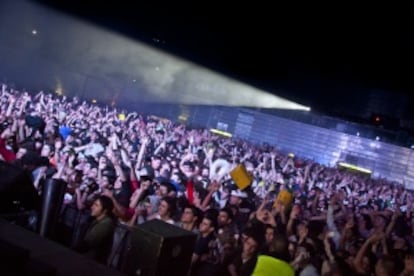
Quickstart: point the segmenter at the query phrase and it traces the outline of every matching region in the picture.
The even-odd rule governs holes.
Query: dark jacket
[[[88,229],[85,235],[84,239],[83,250],[82,250],[85,255],[99,262],[106,264],[106,263],[111,251],[114,232],[115,230],[115,223],[113,219],[109,217],[106,217],[99,221],[94,220]]]

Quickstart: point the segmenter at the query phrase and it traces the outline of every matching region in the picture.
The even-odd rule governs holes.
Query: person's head
[[[165,160],[161,162],[161,167],[160,171],[171,171],[171,167],[169,162],[166,160]]]
[[[375,266],[375,275],[378,276],[388,276],[399,275],[401,271],[401,267],[403,267],[403,264],[396,259],[390,256],[384,256],[378,260]]]
[[[296,231],[297,229],[297,234],[300,238],[302,236],[306,236],[308,234],[309,230],[307,221],[301,221],[297,226]]]
[[[297,245],[297,243],[293,241],[289,241],[288,247],[289,257],[291,259],[293,259],[296,253]]]
[[[193,163],[194,162],[188,161],[187,161],[183,163],[183,173],[187,175],[187,174],[195,172],[194,171],[195,167]]]
[[[95,166],[90,166],[90,168],[87,172],[88,177],[96,179],[98,174],[98,168]],[[90,163],[85,163],[88,164]]]
[[[242,204],[243,199],[247,198],[247,194],[246,193],[239,190],[234,190],[231,192],[230,201],[230,205],[235,206],[240,206],[241,202]]]
[[[265,227],[265,237],[266,243],[269,247],[272,243],[275,235],[275,229],[269,224],[268,223]]]
[[[99,156],[98,163],[101,164],[106,164],[104,165],[108,164],[108,158],[104,155],[103,154]]]
[[[337,258],[335,262],[336,263],[330,264],[330,271],[325,275],[330,276],[345,276],[352,275],[353,273],[353,271],[350,265],[344,260],[340,258]]]
[[[154,170],[158,170],[160,168],[161,164],[161,158],[158,156],[153,156],[151,159],[151,166]]]
[[[259,245],[258,241],[251,236],[246,236],[243,240],[242,249],[242,253],[244,256],[244,258],[246,258],[254,256],[258,252],[259,248],[260,245]]]
[[[362,214],[362,215],[358,217],[358,226],[361,228],[368,229],[366,230],[371,230],[373,225],[372,226],[372,221],[370,216],[366,214]]]
[[[197,207],[190,205],[185,207],[181,217],[181,222],[184,223],[192,224],[196,225],[199,221],[200,220],[201,212]]]
[[[166,196],[175,197],[176,193],[176,191],[173,185],[170,183],[166,181],[161,181],[160,184],[160,193],[162,197]]]
[[[160,201],[158,197],[156,196],[148,196],[144,201],[143,208],[144,206],[144,216],[146,215],[150,215],[154,214],[159,211],[158,210],[160,203]]]
[[[242,234],[242,239],[243,253],[246,257],[250,257],[257,253],[260,248],[264,245],[265,239],[265,229],[264,225],[260,224],[256,224],[244,229],[244,230]]]
[[[274,257],[274,258],[288,262],[291,260],[291,256],[293,256],[293,251],[291,255],[289,246],[290,246],[288,239],[283,235],[275,235],[272,240],[269,246],[269,250],[268,251],[270,256]]]
[[[42,139],[38,138],[35,140],[35,149],[37,152],[41,150],[43,146],[43,142]]]
[[[144,189],[149,187],[151,184],[153,180],[153,176],[150,172],[150,170],[146,167],[145,167],[138,171],[137,175],[139,175],[140,182]]]
[[[303,243],[297,247],[295,254],[295,258],[299,258],[300,260],[300,264],[301,266],[309,263],[311,259],[311,256],[314,256],[314,251],[313,246],[308,243]]]
[[[205,235],[207,235],[215,231],[216,227],[216,218],[207,216],[205,216],[202,220],[199,226],[199,230],[200,234]]]
[[[202,177],[207,179],[208,177],[209,179],[209,168],[207,167],[203,167],[201,171],[201,175]]]
[[[101,179],[102,179],[101,186],[102,188],[106,188],[110,186],[112,183],[110,182],[110,178],[107,176],[102,176]]]
[[[158,212],[162,219],[163,218],[171,218],[175,214],[177,206],[176,205],[176,200],[173,198],[166,196],[161,199],[160,204],[158,210]]]
[[[26,142],[21,145],[20,146],[16,154],[16,159],[20,159],[29,151],[33,152],[34,150],[35,152],[34,142]]]
[[[43,145],[41,151],[41,156],[44,157],[50,158],[54,153],[54,147],[50,144],[46,143],[44,144]]]
[[[219,211],[218,218],[218,225],[219,227],[223,227],[231,224],[233,220],[233,211],[229,208],[225,207]]]
[[[17,152],[16,155],[16,159],[21,159],[27,152],[28,150],[26,149],[28,148],[20,147]]]
[[[92,131],[90,134],[90,138],[91,142],[96,142],[99,138],[99,133],[95,131]]]
[[[101,195],[94,201],[91,207],[91,216],[98,220],[103,218],[106,216],[110,216],[112,215],[112,211],[114,207],[113,201],[108,197],[103,195]]]
[[[387,218],[385,216],[381,215],[377,215],[375,218],[374,223],[374,227],[378,229],[382,229],[386,226],[387,222]]]

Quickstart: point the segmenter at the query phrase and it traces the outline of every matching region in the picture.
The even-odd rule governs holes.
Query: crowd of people
[[[166,119],[132,112],[125,114],[114,109],[60,96],[40,92],[35,95],[10,89],[3,83],[0,98],[0,160],[22,168],[31,174],[34,186],[40,195],[44,184],[48,179],[59,179],[68,183],[61,214],[70,220],[76,219],[64,212],[71,208],[87,214],[94,219],[81,230],[75,231],[78,238],[73,248],[102,263],[106,263],[111,252],[116,224],[135,226],[156,218],[195,233],[197,237],[190,268],[190,275],[414,275],[414,247],[413,193],[400,184],[322,165],[315,162],[284,154],[271,145],[252,145],[246,141],[218,136],[205,129],[193,129]],[[241,191],[228,173],[242,164],[253,180],[249,187]],[[282,200],[280,194],[291,195],[291,200]]]

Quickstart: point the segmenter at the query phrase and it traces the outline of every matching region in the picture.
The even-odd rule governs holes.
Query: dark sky
[[[209,2],[186,4],[173,3],[167,6],[159,1],[144,5],[141,1],[59,1],[44,1],[43,2],[101,25],[123,33],[251,84],[310,106],[316,111],[328,114],[352,117],[363,117],[372,112],[392,115],[391,104],[401,118],[412,119],[414,84],[412,80],[414,57],[414,5],[393,3],[369,5],[365,4],[352,5],[292,4],[260,6],[250,1],[232,6]]]

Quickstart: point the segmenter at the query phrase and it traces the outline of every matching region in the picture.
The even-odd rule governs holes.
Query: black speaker
[[[2,214],[24,210],[40,210],[40,198],[37,194],[37,192],[33,185],[30,173],[15,165],[2,161],[0,161],[0,214]]]
[[[184,276],[188,274],[192,255],[196,240],[195,234],[173,225],[168,224],[159,220],[152,220],[132,229],[130,234],[131,242],[124,270],[127,275],[143,275],[148,276],[158,275],[156,276],[167,275],[171,276],[176,275]]]
[[[47,179],[43,188],[42,199],[42,207],[40,224],[39,228],[39,232],[41,236],[46,237],[52,237],[54,233],[55,228],[62,205],[67,184],[66,182],[60,179]]]

